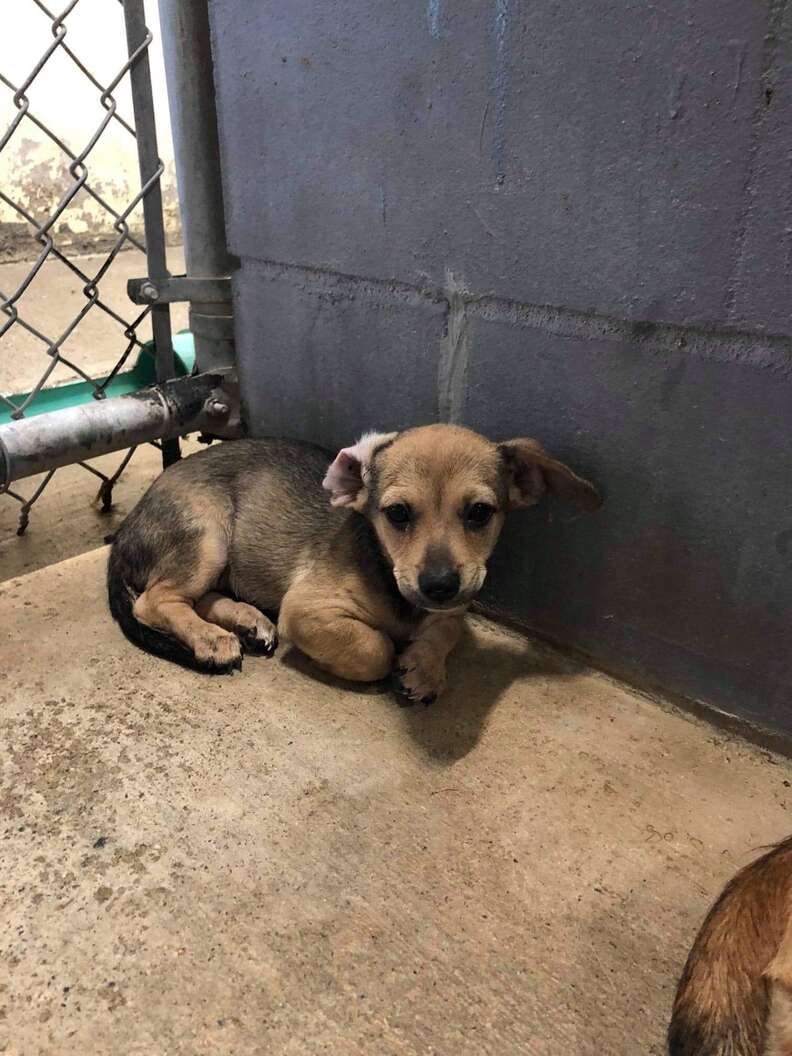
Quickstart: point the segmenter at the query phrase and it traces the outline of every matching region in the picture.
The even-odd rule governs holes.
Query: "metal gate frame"
[[[129,60],[116,81],[129,69],[142,188],[123,216],[120,243],[129,236],[124,219],[142,199],[148,275],[128,283],[130,300],[151,309],[157,385],[130,395],[107,398],[100,386],[94,392],[95,402],[26,418],[22,409],[12,422],[0,426],[0,494],[14,481],[142,443],[160,441],[165,465],[179,457],[178,436],[197,431],[212,437],[233,437],[242,432],[234,363],[230,276],[234,263],[227,253],[208,20],[208,0],[160,0],[169,102],[172,115],[187,275],[173,278],[167,271],[160,177],[164,167],[159,157],[148,51],[153,38],[146,25],[143,0],[121,0],[124,12]],[[169,303],[188,300],[196,354],[196,374],[186,378],[176,378]],[[72,0],[53,22],[54,42],[34,73],[33,77],[63,40],[57,29],[79,0]],[[84,168],[75,172],[100,135],[103,125],[80,157],[75,159],[69,171],[84,181]],[[44,247],[36,271],[53,247],[47,229],[38,228],[37,237]],[[13,296],[1,305],[10,319],[14,313]],[[19,115],[12,127],[25,115],[18,102]]]

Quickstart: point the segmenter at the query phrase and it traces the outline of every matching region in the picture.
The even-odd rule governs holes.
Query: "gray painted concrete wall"
[[[785,0],[709,0],[663,8],[644,0],[519,3],[515,0],[291,0],[288,5],[211,0],[230,249],[243,259],[236,285],[239,360],[250,425],[256,433],[281,433],[341,446],[366,427],[391,428],[448,417],[497,438],[530,434],[603,486],[607,504],[597,519],[577,519],[560,507],[514,517],[493,564],[488,598],[502,613],[589,654],[603,666],[772,728],[792,732],[792,358],[790,342],[792,263],[792,99],[790,93],[792,10]]]

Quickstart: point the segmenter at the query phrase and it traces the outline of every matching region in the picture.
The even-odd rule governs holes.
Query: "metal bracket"
[[[239,382],[233,370],[218,372],[219,384],[212,391],[204,404],[206,423],[199,439],[203,442],[210,442],[214,439],[225,439],[236,438],[244,433],[241,416]]]
[[[172,276],[161,279],[139,278],[127,280],[127,294],[131,301],[138,305],[147,305],[183,302],[210,304],[231,303],[231,277],[205,277]]]

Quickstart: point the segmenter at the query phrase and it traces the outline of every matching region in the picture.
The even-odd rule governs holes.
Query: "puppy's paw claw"
[[[270,658],[275,655],[279,642],[277,632],[263,634],[257,629],[246,633],[241,636],[241,640],[244,651],[252,655],[258,655]]]
[[[402,679],[404,674],[406,673],[404,669],[394,669],[391,679],[391,685],[393,690],[399,697],[398,703],[400,707],[405,708],[413,706],[416,702],[409,690],[404,684]]]
[[[418,703],[428,706],[437,700],[440,690],[427,687],[419,669],[400,666],[394,669],[392,676],[392,685],[397,694],[401,697],[399,703],[401,707],[408,707]]]

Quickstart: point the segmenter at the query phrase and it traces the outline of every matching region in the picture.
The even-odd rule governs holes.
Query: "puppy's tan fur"
[[[518,439],[499,446],[468,430],[448,425],[435,425],[394,434],[369,434],[334,458],[309,445],[272,440],[241,440],[208,449],[167,469],[120,529],[110,557],[108,581],[111,609],[128,636],[151,651],[206,670],[224,671],[240,665],[242,648],[272,654],[278,631],[264,612],[280,610],[278,628],[321,667],[342,678],[360,681],[380,680],[393,670],[398,645],[405,646],[398,659],[402,691],[412,700],[432,700],[444,687],[446,658],[460,636],[463,613],[484,582],[487,563],[509,508],[534,504],[548,492],[593,510],[600,502],[594,487],[547,454],[535,440]],[[409,511],[409,524],[395,525],[387,512],[398,506]],[[473,508],[492,511],[486,524],[472,524]],[[432,600],[449,581],[453,596]]]
[[[668,1041],[669,1056],[792,1056],[792,837],[738,873],[725,889],[707,917],[689,955],[675,999]]]

